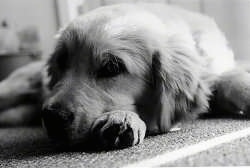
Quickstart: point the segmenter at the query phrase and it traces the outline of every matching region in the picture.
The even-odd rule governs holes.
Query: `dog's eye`
[[[126,72],[126,68],[122,60],[119,58],[111,54],[105,54],[104,57],[105,57],[102,62],[100,67],[97,72],[97,77],[99,78],[103,78],[114,77],[122,73]]]

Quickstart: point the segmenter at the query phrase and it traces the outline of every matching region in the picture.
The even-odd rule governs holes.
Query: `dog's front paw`
[[[131,146],[136,145],[142,142],[145,136],[146,129],[146,125],[145,124],[139,117],[136,113],[128,111],[114,111],[106,113],[105,113],[93,123],[91,131],[93,136],[98,139],[98,141],[103,147],[114,148],[123,148]]]

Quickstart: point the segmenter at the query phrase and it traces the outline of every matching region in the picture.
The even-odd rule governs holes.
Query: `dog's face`
[[[48,64],[48,72],[51,78],[49,85],[51,92],[50,96],[45,103],[43,112],[44,122],[50,136],[59,140],[82,141],[88,135],[92,122],[103,113],[115,110],[121,110],[136,111],[141,94],[151,83],[149,72],[152,62],[152,51],[148,46],[154,43],[150,36],[145,34],[153,35],[153,26],[148,27],[144,25],[148,23],[140,15],[133,20],[133,14],[127,15],[124,10],[118,11],[110,11],[107,9],[102,9],[90,13],[76,20],[60,33],[56,49]]]
[[[150,127],[150,122],[156,114],[146,116],[145,113],[154,110],[159,111],[167,108],[167,116],[162,121],[169,125],[172,119],[171,117],[175,106],[174,101],[177,93],[176,89],[184,88],[191,85],[193,76],[187,72],[185,75],[189,80],[183,80],[178,76],[179,71],[173,71],[173,66],[171,61],[166,61],[169,57],[163,63],[160,57],[161,49],[167,46],[162,40],[169,35],[161,21],[154,16],[143,11],[134,10],[133,7],[106,7],[93,11],[82,17],[75,20],[62,31],[59,36],[56,48],[48,63],[48,71],[50,78],[49,87],[51,92],[44,105],[43,116],[44,124],[47,129],[49,136],[56,140],[67,142],[72,144],[85,141],[88,137],[91,126],[95,119],[104,113],[116,110],[132,111],[138,113],[147,122],[147,126]],[[164,92],[163,87],[174,90],[167,95],[172,97],[162,104],[162,92]],[[167,66],[172,70],[167,76],[166,72],[160,72],[162,66]],[[165,84],[157,79],[162,77],[171,76],[164,82],[168,81],[171,83]],[[189,91],[180,91],[181,94],[190,96]],[[166,107],[155,107],[166,103]]]

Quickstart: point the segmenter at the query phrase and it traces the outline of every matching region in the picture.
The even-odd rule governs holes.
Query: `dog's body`
[[[151,134],[166,133],[176,121],[191,116],[204,112],[208,112],[211,108],[216,109],[216,107],[209,107],[210,98],[213,105],[223,108],[217,101],[233,104],[235,112],[241,111],[248,112],[248,98],[250,87],[246,81],[243,86],[249,90],[245,96],[238,93],[236,86],[230,87],[231,91],[235,91],[241,101],[235,101],[232,97],[233,92],[228,91],[224,86],[228,79],[243,74],[235,83],[243,81],[248,78],[248,73],[243,71],[229,72],[235,68],[233,52],[228,46],[225,38],[212,19],[206,16],[190,12],[170,6],[155,4],[142,4],[136,5],[126,4],[98,8],[76,19],[59,33],[56,49],[49,59],[47,67],[37,62],[36,70],[31,75],[29,67],[23,68],[25,78],[17,79],[19,70],[0,84],[1,88],[12,88],[4,93],[0,92],[0,107],[3,111],[17,105],[24,95],[34,97],[43,97],[43,105],[42,118],[49,135],[53,139],[59,142],[70,144],[82,143],[91,137],[97,138],[102,145],[110,147],[121,147],[134,145],[142,142],[146,133]],[[9,83],[16,81],[25,85],[16,85],[10,87]],[[24,87],[28,88],[24,92],[16,91]],[[16,100],[11,99],[9,95],[15,96]],[[43,67],[47,68],[47,71],[42,72]],[[39,105],[41,99],[36,99]],[[42,83],[42,86],[33,83]]]

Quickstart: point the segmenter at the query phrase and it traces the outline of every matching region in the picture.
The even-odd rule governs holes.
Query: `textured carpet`
[[[143,144],[130,148],[121,150],[90,152],[79,151],[77,152],[68,152],[56,151],[49,142],[44,132],[41,128],[0,128],[0,167],[101,167],[105,168],[120,167],[130,163],[153,157],[167,151],[172,151],[188,145],[197,143],[203,140],[209,139],[227,133],[242,129],[250,126],[250,121],[246,120],[224,119],[209,119],[207,120],[200,120],[183,124],[181,130],[162,135],[154,136],[146,138]],[[171,166],[196,166],[200,165],[205,166],[212,166],[221,165],[225,166],[230,165],[248,165],[250,158],[250,145],[249,138],[233,142],[229,148],[230,144],[218,147],[202,153],[203,154],[185,158],[169,164]]]

